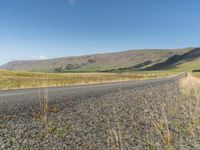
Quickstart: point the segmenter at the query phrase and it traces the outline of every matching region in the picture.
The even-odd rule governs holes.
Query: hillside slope
[[[187,48],[185,49],[173,49],[169,50],[165,49],[160,49],[132,50],[114,53],[99,54],[82,56],[72,57],[66,57],[53,59],[43,60],[39,60],[17,61],[13,61],[6,64],[0,67],[0,69],[11,70],[37,71],[53,72],[57,72],[80,71],[97,71],[116,70],[120,68],[134,68],[139,69],[148,65],[151,65],[164,61],[169,58],[175,55],[180,55],[191,50],[193,48]]]
[[[145,70],[171,70],[188,71],[199,70],[200,68],[200,48],[195,48],[185,53],[181,54],[177,54],[170,57],[166,60],[162,62],[158,63],[155,64],[149,67],[145,68]]]

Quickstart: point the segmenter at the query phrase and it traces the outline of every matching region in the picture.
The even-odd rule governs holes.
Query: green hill
[[[192,50],[194,48],[187,48],[183,49],[155,49],[135,50],[131,50],[113,53],[98,54],[92,55],[81,56],[71,57],[67,57],[51,59],[43,60],[37,60],[17,61],[13,61],[6,64],[0,67],[0,69],[5,70],[15,70],[28,71],[55,72],[89,72],[108,71],[106,72],[113,71],[140,70],[145,68],[149,66],[152,66],[161,62],[163,62],[172,57],[176,55],[181,55],[187,52]]]
[[[200,48],[195,48],[183,54],[179,55],[177,55],[177,54],[170,57],[166,60],[159,63],[157,63],[151,66],[146,67],[144,70],[161,70],[182,71],[187,71],[191,72],[192,71],[196,71],[200,70]]]

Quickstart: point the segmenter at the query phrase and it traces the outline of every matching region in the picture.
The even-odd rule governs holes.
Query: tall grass
[[[44,84],[43,83],[43,88],[38,90],[38,107],[37,111],[32,114],[34,118],[38,119],[39,122],[41,122],[44,128],[44,130],[42,132],[46,133],[44,134],[52,133],[55,129],[56,131],[56,127],[53,125],[54,123],[50,116],[52,112],[53,113],[58,113],[60,111],[59,107],[55,106],[57,105],[53,105],[51,104],[50,106],[49,98],[48,87]]]
[[[41,73],[27,72],[7,71],[0,71],[0,89],[6,90],[7,89],[29,88],[31,88],[43,87],[43,85],[48,86],[65,86],[72,85],[89,84],[94,83],[111,82],[118,81],[131,80],[135,80],[149,78],[155,78],[169,75],[166,73],[64,73],[60,74],[52,73]]]
[[[182,79],[178,82],[173,83],[160,86],[161,87],[149,87],[143,91],[136,91],[138,99],[137,101],[126,100],[121,102],[120,107],[128,109],[129,116],[121,116],[122,113],[121,108],[117,110],[113,108],[114,112],[111,116],[115,116],[115,127],[110,125],[110,122],[107,123],[109,127],[108,132],[108,145],[109,149],[113,149],[121,150],[130,148],[139,149],[145,149],[154,150],[161,149],[165,150],[184,149],[194,149],[196,150],[200,148],[200,83],[200,79],[194,77],[189,74],[186,78]],[[133,146],[128,142],[133,138]],[[129,137],[128,139],[125,137]],[[146,91],[147,93],[143,92]]]

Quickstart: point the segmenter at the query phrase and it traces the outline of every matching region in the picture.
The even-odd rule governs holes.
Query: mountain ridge
[[[184,48],[180,49],[149,49],[133,50],[119,51],[121,52],[105,53],[88,55],[78,56],[65,57],[49,59],[41,60],[21,60],[9,62],[8,63],[1,66],[0,65],[0,69],[7,70],[12,70],[33,71],[56,72],[87,71],[103,71],[116,70],[126,68],[140,69],[146,67],[144,66],[153,65],[162,62],[166,61],[166,60],[175,55],[182,55],[190,51],[195,48]]]

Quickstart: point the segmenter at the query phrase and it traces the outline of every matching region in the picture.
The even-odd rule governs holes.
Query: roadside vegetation
[[[141,110],[137,115],[133,115],[134,119],[132,123],[134,127],[134,134],[137,133],[138,142],[142,148],[143,147],[154,150],[155,149],[165,149],[169,150],[180,149],[199,149],[200,145],[199,143],[200,131],[199,133],[200,125],[200,92],[200,79],[194,77],[190,74],[185,78],[181,79],[180,81],[176,83],[176,86],[171,85],[161,86],[160,87],[165,94],[159,93],[157,88],[152,88],[148,90],[148,93],[140,93],[140,103],[137,104],[137,108],[132,111]],[[137,122],[134,121],[137,120]]]
[[[199,149],[200,145],[199,141],[200,133],[199,131],[200,127],[200,79],[196,77],[200,76],[197,72],[193,75],[188,72],[188,76],[183,78],[172,78],[162,82],[135,88],[128,90],[119,90],[118,92],[106,94],[98,97],[90,97],[85,99],[82,97],[76,97],[76,99],[63,98],[62,100],[58,100],[54,103],[49,101],[48,88],[44,88],[43,92],[39,94],[39,102],[36,108],[32,110],[32,114],[30,118],[26,119],[13,118],[8,116],[4,117],[0,126],[0,130],[8,136],[12,136],[14,130],[6,130],[13,127],[11,122],[20,121],[19,126],[22,136],[12,138],[6,142],[10,144],[9,147],[17,148],[22,146],[25,147],[31,147],[38,149],[57,147],[61,149],[108,149],[113,150],[136,149],[143,149],[154,150],[161,149],[165,150],[186,149]],[[23,72],[24,76],[34,77],[37,75],[44,78],[49,75],[52,79],[56,74],[27,73]],[[143,72],[141,79],[148,76],[148,78],[157,77],[161,76],[149,74]],[[87,75],[100,75],[97,73],[81,74],[82,76]],[[66,76],[75,74],[57,74],[60,76]],[[20,72],[9,72],[14,76]],[[102,76],[111,75],[116,75],[103,73]],[[140,77],[138,72],[137,80]],[[20,146],[20,141],[24,142]],[[34,144],[28,141],[34,141]],[[121,74],[120,77],[126,74]],[[127,73],[126,76],[131,75]]]
[[[129,80],[148,79],[162,77],[168,76],[169,74],[170,73],[154,72],[145,72],[125,73],[58,73],[41,73],[29,72],[11,71],[7,71],[4,70],[0,71],[0,89],[3,90],[11,89],[28,88],[48,87],[55,86],[61,86],[78,85],[85,84],[100,83],[107,82],[124,81]]]
[[[135,150],[136,149],[146,149],[151,150],[164,149],[168,150],[183,149],[199,149],[200,145],[199,141],[200,133],[199,131],[200,127],[200,79],[192,76],[190,73],[186,78],[184,78],[179,81],[166,84],[155,87],[147,87],[142,90],[138,90],[132,91],[134,98],[137,94],[137,99],[133,98],[134,99],[128,98],[122,101],[117,99],[111,110],[110,116],[107,117],[107,121],[111,118],[115,121],[108,121],[108,143],[109,149],[116,149],[120,150],[123,149],[127,149],[133,146]],[[128,112],[124,112],[125,108]]]

